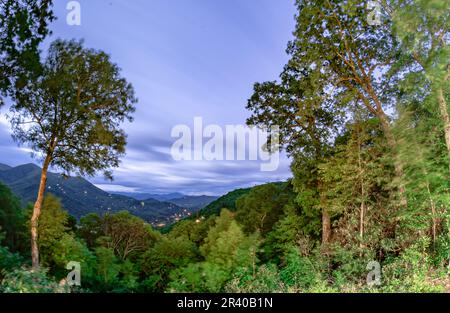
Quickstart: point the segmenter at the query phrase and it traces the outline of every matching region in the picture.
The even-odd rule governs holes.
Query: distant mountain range
[[[219,197],[215,196],[208,196],[204,195],[194,196],[185,195],[181,193],[157,194],[142,193],[124,192],[113,192],[111,193],[126,196],[138,200],[155,199],[159,201],[167,202],[175,204],[181,207],[196,211],[205,207]]]
[[[169,224],[187,216],[200,209],[216,199],[215,197],[199,196],[186,196],[176,193],[171,195],[176,197],[169,200],[170,202],[156,199],[151,197],[137,198],[124,195],[108,193],[100,189],[81,177],[72,177],[66,178],[59,174],[49,172],[47,178],[47,192],[51,193],[60,198],[65,209],[72,215],[78,218],[90,213],[103,214],[107,212],[115,212],[126,210],[135,215],[140,217],[153,224]],[[14,193],[19,196],[24,204],[35,201],[39,185],[41,171],[40,167],[34,164],[26,164],[15,167],[11,167],[0,163],[0,181],[9,186]],[[163,198],[168,195],[163,195]]]
[[[117,194],[129,197],[139,200],[145,200],[150,198],[155,199],[159,201],[166,201],[183,197],[185,195],[181,193],[156,194],[147,193],[135,192],[115,192],[113,191],[110,193]]]

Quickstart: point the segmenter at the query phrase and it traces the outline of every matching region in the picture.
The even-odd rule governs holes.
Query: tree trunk
[[[364,220],[365,200],[364,179],[364,171],[362,167],[361,152],[361,147],[360,136],[358,132],[358,161],[359,173],[361,190],[361,194],[360,215],[360,223],[359,227],[360,235],[360,248],[363,248],[364,225]]]
[[[449,161],[449,168],[450,166],[450,119],[443,89],[442,87],[438,89],[438,98],[440,111],[443,122],[446,146],[447,146]]]
[[[42,203],[43,203],[46,184],[48,168],[51,160],[51,155],[50,153],[46,156],[41,173],[40,185],[39,186],[37,199],[34,205],[33,212],[31,220],[31,246],[32,268],[36,271],[39,267],[39,259],[38,236],[38,225],[39,219],[41,212]]]
[[[322,209],[322,244],[325,244],[329,243],[331,235],[331,221],[330,216],[327,210],[326,208]]]

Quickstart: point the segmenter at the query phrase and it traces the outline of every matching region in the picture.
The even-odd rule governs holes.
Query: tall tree
[[[351,122],[347,123],[345,132],[335,140],[335,148],[332,155],[325,160],[319,167],[320,178],[324,183],[321,192],[325,195],[323,199],[332,214],[338,217],[337,221],[336,240],[343,244],[351,242],[355,244],[359,243],[360,248],[367,248],[367,243],[374,239],[366,237],[366,233],[372,231],[368,229],[374,222],[369,220],[373,215],[373,211],[380,212],[389,205],[388,197],[391,191],[389,185],[393,179],[391,171],[387,170],[382,159],[386,152],[386,146],[380,126],[377,120],[366,115],[366,117],[361,110],[354,112]],[[388,229],[390,225],[382,225]]]
[[[450,52],[450,8],[446,0],[401,0],[395,10],[390,13],[393,21],[393,29],[401,42],[405,58],[400,58],[401,65],[399,69],[408,73],[409,81],[415,84],[414,92],[427,95],[433,99],[434,109],[439,113],[449,158],[448,162],[450,168],[450,111],[448,102],[449,94]]]
[[[292,57],[301,66],[305,68],[313,68],[315,72],[327,72],[326,98],[338,105],[355,104],[372,114],[378,119],[391,152],[394,157],[399,146],[393,133],[390,118],[387,112],[395,106],[398,93],[396,86],[399,76],[388,74],[399,55],[400,51],[398,43],[391,29],[391,20],[384,18],[386,11],[381,11],[380,22],[372,25],[366,1],[356,0],[343,1],[333,0],[297,0],[298,9],[297,24],[294,34],[296,39],[291,43]],[[406,205],[405,189],[401,182],[403,175],[403,168],[401,162],[395,162],[395,171],[398,178],[401,204]],[[313,97],[323,97],[322,93],[315,91]],[[313,83],[313,89],[317,89]],[[321,77],[317,75],[312,77]]]
[[[327,76],[325,72],[319,72],[299,61],[295,54],[294,43],[290,42],[287,52],[292,57],[280,75],[280,82],[273,82],[255,83],[254,92],[248,102],[247,109],[253,113],[246,124],[269,128],[275,124],[280,128],[280,144],[286,147],[287,151],[294,159],[292,166],[295,178],[293,182],[296,190],[300,195],[299,199],[304,195],[315,201],[307,202],[302,200],[302,205],[304,209],[314,215],[314,211],[320,210],[322,217],[322,243],[327,243],[331,236],[331,222],[328,210],[324,207],[320,207],[317,191],[320,184],[317,173],[317,166],[328,153],[333,132],[337,130],[341,120],[341,113],[338,107],[333,102],[325,100],[325,89],[327,84]]]
[[[42,159],[43,163],[39,189],[31,220],[32,263],[34,268],[39,267],[39,252],[37,243],[39,218],[46,185],[47,172],[50,166],[61,169],[67,174],[75,172],[81,175],[92,175],[102,170],[106,177],[112,178],[109,168],[118,166],[120,157],[125,153],[126,135],[119,125],[126,120],[132,121],[131,113],[134,112],[134,104],[136,100],[132,86],[121,76],[119,67],[110,61],[109,56],[104,52],[84,48],[82,42],[57,40],[51,44],[46,60],[42,63],[43,73],[34,79],[27,81],[25,87],[17,88],[12,98],[13,102],[10,109],[12,113],[10,119],[13,131],[13,138],[18,142],[28,144],[38,157]]]

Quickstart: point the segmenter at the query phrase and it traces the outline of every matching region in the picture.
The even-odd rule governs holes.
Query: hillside
[[[60,198],[64,207],[72,215],[79,218],[89,213],[93,213],[103,214],[107,212],[117,212],[122,210],[126,210],[135,215],[140,217],[149,222],[154,223],[164,222],[168,223],[187,215],[187,211],[173,203],[165,202],[154,199],[149,199],[141,201],[125,196],[108,193],[98,188],[86,180],[80,177],[72,177],[66,178],[59,174],[49,172],[47,180],[47,191]],[[10,167],[0,163],[0,181],[9,186],[14,193],[19,196],[24,204],[34,201],[37,193],[41,168],[34,164],[27,164],[14,167]]]
[[[8,170],[12,168],[11,167],[7,165],[3,164],[0,163],[0,171]]]
[[[168,200],[166,201],[177,205],[181,207],[190,209],[191,210],[196,210],[201,209],[205,207],[214,201],[218,199],[218,197],[214,196],[208,196],[203,195],[199,196],[185,196],[178,198]]]
[[[222,208],[226,208],[232,211],[236,211],[236,200],[240,197],[250,192],[251,188],[240,188],[242,189],[237,189],[230,192],[220,197],[214,201],[209,204],[205,207],[197,212],[196,216],[204,216],[219,215]]]
[[[205,207],[218,198],[217,196],[208,196],[204,195],[194,196],[188,196],[178,192],[165,194],[156,194],[133,192],[110,192],[114,194],[125,196],[139,200],[155,199],[159,201],[167,202],[172,203],[183,208],[189,209],[189,211],[195,211]]]

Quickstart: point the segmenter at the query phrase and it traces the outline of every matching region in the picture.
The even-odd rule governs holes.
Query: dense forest
[[[211,203],[196,214],[163,229],[155,229],[141,219],[126,212],[105,215],[89,214],[77,220],[69,215],[55,196],[44,192],[46,170],[50,166],[85,175],[104,172],[107,177],[125,151],[126,137],[119,124],[131,118],[136,100],[132,89],[105,53],[84,48],[81,42],[57,40],[51,46],[46,60],[41,61],[37,46],[48,34],[48,25],[53,19],[51,1],[5,2],[0,12],[4,24],[0,28],[0,48],[1,90],[11,101],[14,115],[11,121],[15,138],[43,154],[42,187],[34,204],[24,207],[5,185],[0,186],[0,292],[450,292],[450,89],[449,6],[446,0],[404,0],[382,1],[375,14],[365,1],[297,0],[296,26],[287,49],[289,59],[277,80],[256,83],[247,103],[249,113],[248,124],[268,128],[277,124],[280,128],[280,146],[273,149],[285,149],[292,160],[292,179],[233,191]],[[80,262],[81,286],[67,284],[66,276],[73,268],[67,265],[71,261]],[[22,128],[26,117],[39,119],[36,127]],[[77,88],[80,78],[86,89]]]

